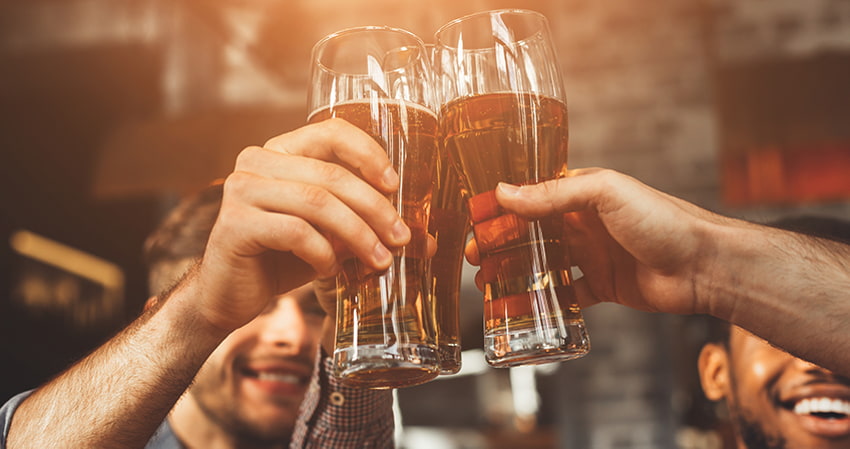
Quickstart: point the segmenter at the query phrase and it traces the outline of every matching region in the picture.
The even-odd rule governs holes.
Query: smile
[[[296,375],[287,373],[271,372],[258,372],[255,377],[259,380],[262,381],[276,382],[292,384],[296,384],[300,385],[302,382],[302,378]]]
[[[837,397],[821,392],[812,394],[804,398],[802,397],[790,400],[783,404],[783,408],[796,418],[795,420],[806,432],[815,437],[833,440],[850,438],[850,400]],[[846,447],[847,440],[841,443],[846,445],[841,447]],[[843,392],[841,396],[847,396]]]
[[[263,369],[246,369],[242,370],[242,375],[246,385],[263,392],[263,394],[274,396],[289,396],[303,394],[307,387],[310,377],[297,372],[281,368],[267,368]]]
[[[807,398],[800,400],[793,405],[793,412],[799,415],[812,415],[820,418],[835,419],[843,419],[850,416],[850,401],[824,397],[818,398]]]

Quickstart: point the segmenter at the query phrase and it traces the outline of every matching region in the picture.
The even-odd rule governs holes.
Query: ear
[[[146,312],[150,310],[155,307],[158,303],[158,300],[156,296],[151,296],[153,297],[149,297],[144,306],[143,311]]]
[[[701,350],[698,361],[698,366],[702,387],[706,397],[713,401],[717,401],[727,397],[730,385],[729,378],[729,359],[728,354],[724,346],[714,343],[707,343]]]

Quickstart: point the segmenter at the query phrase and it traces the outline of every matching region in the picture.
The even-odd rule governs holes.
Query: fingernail
[[[395,241],[400,244],[405,243],[410,239],[411,233],[409,229],[406,225],[402,220],[397,220],[394,224],[392,230],[392,234]]]
[[[398,185],[399,181],[399,177],[395,170],[391,167],[388,167],[385,171],[383,175],[382,181],[386,187],[394,188]]]
[[[510,196],[517,196],[520,191],[520,187],[515,185],[501,182],[498,185],[498,189],[504,194]]]
[[[375,260],[376,265],[383,267],[389,265],[392,259],[392,255],[388,249],[381,244],[377,243],[373,251],[373,256]]]

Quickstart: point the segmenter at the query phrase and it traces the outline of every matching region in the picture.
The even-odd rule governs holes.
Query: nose
[[[296,301],[286,298],[279,301],[276,307],[263,318],[265,322],[259,336],[260,341],[265,344],[273,346],[278,349],[285,349],[295,353],[307,353],[312,349],[312,344],[315,339],[307,323],[303,312]]]

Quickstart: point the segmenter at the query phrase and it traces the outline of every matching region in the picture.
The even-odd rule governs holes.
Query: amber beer
[[[459,305],[459,298],[465,243],[470,230],[469,218],[460,179],[454,167],[450,163],[442,146],[437,163],[429,226],[429,233],[434,236],[437,244],[437,250],[431,261],[431,290],[435,333],[439,353],[441,374],[455,374],[461,369],[461,351]]]
[[[390,198],[413,233],[410,243],[394,252],[394,264],[385,272],[374,272],[357,259],[344,261],[342,273],[337,277],[339,294],[342,301],[338,301],[336,339],[334,355],[335,374],[348,384],[368,388],[393,388],[418,384],[434,378],[438,373],[437,353],[434,337],[430,331],[429,264],[427,249],[427,234],[432,185],[431,177],[437,154],[437,119],[433,113],[420,106],[395,100],[378,100],[373,102],[357,101],[338,104],[317,111],[310,116],[309,123],[317,122],[333,117],[343,118],[364,130],[384,146],[390,159],[401,175],[401,188]],[[422,363],[409,363],[410,358]],[[358,369],[346,368],[356,364]]]
[[[463,173],[464,183],[471,196],[468,206],[481,259],[479,278],[484,287],[485,354],[492,366],[510,366],[566,360],[584,355],[589,348],[584,322],[576,302],[569,271],[570,261],[561,240],[563,230],[560,217],[529,221],[501,210],[495,199],[494,189],[500,181],[518,184],[533,183],[557,177],[566,171],[568,131],[566,104],[556,99],[535,94],[511,92],[482,94],[459,98],[444,105],[441,117],[445,144],[456,167]]]

